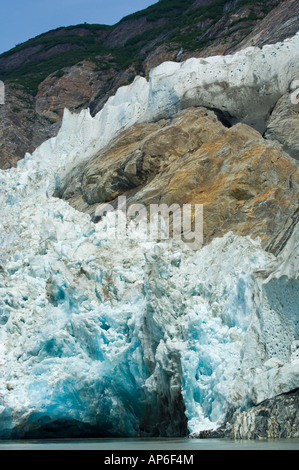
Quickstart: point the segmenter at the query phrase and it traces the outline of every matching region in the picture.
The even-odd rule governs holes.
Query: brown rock
[[[238,124],[229,129],[224,127],[213,112],[201,107],[184,110],[170,119],[148,124],[139,124],[118,136],[89,163],[81,175],[68,183],[63,195],[74,207],[93,216],[98,205],[102,203],[111,203],[116,205],[118,196],[126,194],[128,204],[137,203],[148,204],[203,204],[204,212],[204,243],[208,243],[215,237],[221,236],[230,231],[240,235],[249,235],[253,238],[260,237],[264,247],[273,246],[275,239],[285,227],[291,226],[298,206],[299,171],[295,161],[282,151],[280,147],[264,140],[258,132],[245,124]]]
[[[267,129],[265,135],[266,139],[277,141],[282,144],[284,150],[290,154],[295,159],[299,160],[299,104],[293,103],[292,100],[292,96],[297,99],[296,97],[299,96],[299,91],[296,96],[292,93],[297,90],[299,90],[299,72],[294,77],[294,81],[291,82],[295,84],[295,87],[279,99],[273,111],[267,124]]]
[[[266,439],[299,438],[299,389],[266,400],[255,407],[253,407],[246,411],[237,415],[232,423],[231,436],[234,439]]]

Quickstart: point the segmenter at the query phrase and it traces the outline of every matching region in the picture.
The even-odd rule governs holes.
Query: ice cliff
[[[31,155],[27,154],[16,169],[0,171],[0,438],[94,435],[101,436],[182,435],[216,427],[235,411],[244,410],[265,399],[299,387],[298,328],[298,225],[277,257],[263,250],[258,240],[237,236],[230,232],[196,252],[191,251],[181,242],[170,240],[162,242],[142,241],[125,236],[118,240],[109,238],[109,215],[95,226],[88,215],[80,213],[56,197],[69,179],[100,149],[104,147],[119,131],[138,122],[150,121],[173,114],[180,108],[197,105],[221,109],[237,119],[256,124],[262,120],[279,97],[286,93],[299,59],[299,34],[283,43],[259,48],[249,48],[233,56],[189,60],[182,64],[165,63],[153,71],[149,82],[139,76],[130,87],[121,88],[93,119],[87,110],[75,116],[66,111],[59,135],[44,143]]]
[[[142,77],[137,77],[131,85],[119,88],[115,96],[110,97],[103,109],[92,119],[89,110],[84,110],[78,115],[65,110],[61,128],[57,136],[43,143],[32,155],[27,153],[19,165],[25,175],[27,171],[36,175],[43,174],[47,181],[46,186],[49,195],[60,189],[75,168],[82,164],[108,143],[119,131],[127,128],[138,122],[148,122],[169,116],[186,107],[199,105],[218,109],[225,113],[233,122],[242,121],[263,130],[265,120],[278,99],[287,92],[298,68],[299,56],[299,34],[281,43],[264,46],[261,50],[257,47],[250,47],[234,55],[218,56],[202,59],[190,59],[183,63],[165,62],[151,71],[149,81]]]

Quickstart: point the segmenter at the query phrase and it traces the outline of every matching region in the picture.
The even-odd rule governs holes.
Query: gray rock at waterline
[[[221,438],[244,439],[270,439],[295,438],[299,438],[299,388],[286,394],[282,394],[270,399],[264,401],[256,406],[236,415],[231,424],[228,423],[215,430],[203,431],[198,434],[194,434],[190,437],[197,438]]]
[[[257,406],[249,410],[238,415],[232,427],[232,436],[236,439],[259,439],[266,438],[270,439],[287,438],[299,438],[299,388],[298,390],[278,396],[272,399],[268,399]]]

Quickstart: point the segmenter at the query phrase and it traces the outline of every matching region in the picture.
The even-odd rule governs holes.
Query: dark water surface
[[[189,439],[179,438],[177,439],[91,439],[49,440],[0,441],[0,451],[5,450],[86,450],[116,451],[143,450],[149,451],[154,450],[169,450],[177,452],[180,451],[195,452],[203,450],[299,450],[299,439],[258,440],[244,440],[238,441],[222,439]]]

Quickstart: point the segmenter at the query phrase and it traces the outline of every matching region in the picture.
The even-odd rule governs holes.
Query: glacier
[[[144,77],[137,76],[131,85],[120,87],[114,96],[110,97],[102,109],[93,118],[88,108],[75,115],[65,109],[62,124],[58,135],[46,141],[31,154],[27,153],[18,165],[22,172],[20,184],[25,181],[27,172],[37,180],[44,180],[43,188],[49,196],[58,195],[76,171],[80,171],[81,166],[114,138],[121,131],[139,122],[149,122],[167,117],[189,106],[202,106],[219,109],[231,118],[232,122],[241,121],[251,125],[261,131],[264,131],[264,122],[274,105],[283,94],[287,93],[295,75],[298,70],[299,54],[299,34],[280,43],[265,46],[261,49],[257,47],[249,47],[233,55],[211,57],[203,59],[189,59],[183,63],[165,62],[151,71],[148,82]]]
[[[138,76],[130,86],[120,88],[95,117],[86,110],[77,115],[65,110],[62,126],[57,136],[45,142],[32,154],[27,154],[17,167],[0,173],[0,438],[96,436],[181,436],[219,427],[229,415],[275,395],[299,388],[298,263],[299,254],[298,227],[277,256],[265,251],[258,239],[237,236],[230,232],[196,252],[191,251],[179,240],[153,242],[125,235],[120,240],[109,237],[110,214],[96,225],[88,215],[79,212],[58,197],[61,190],[92,156],[122,130],[138,122],[150,121],[174,114],[178,109],[199,104],[220,109],[239,119],[256,123],[288,88],[299,59],[299,34],[283,43],[257,48],[250,48],[231,56],[189,60],[181,64],[165,63],[153,70],[149,80]]]

